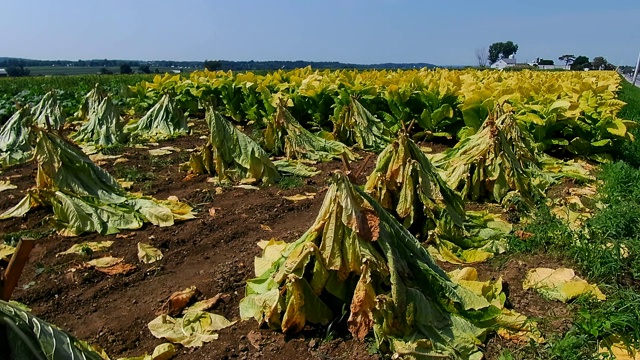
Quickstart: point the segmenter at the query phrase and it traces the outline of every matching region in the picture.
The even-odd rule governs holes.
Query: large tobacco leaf
[[[339,316],[343,308],[349,309],[348,327],[353,336],[362,341],[372,331],[381,350],[415,358],[481,359],[482,355],[477,347],[492,327],[499,327],[499,319],[503,311],[485,298],[454,282],[438,267],[424,247],[371,197],[350,183],[346,176],[338,173],[334,177],[315,222],[298,240],[289,244],[276,240],[264,241],[259,244],[263,249],[262,256],[256,258],[255,267],[256,278],[247,281],[245,297],[240,303],[240,314],[243,319],[254,319],[286,333],[298,333],[308,324],[326,325]]]
[[[133,137],[144,139],[149,139],[160,140],[174,137],[179,135],[186,134],[189,130],[185,116],[169,94],[164,94],[161,98],[142,118],[133,121],[125,126],[125,131]]]
[[[9,360],[35,359],[58,360],[104,360],[101,355],[88,345],[56,327],[36,317],[23,308],[14,304],[0,300],[0,327],[4,327],[10,349],[1,349],[0,353],[10,354]]]
[[[478,132],[461,140],[454,148],[432,157],[434,163],[440,170],[441,175],[452,189],[459,191],[463,197],[473,200],[485,199],[500,202],[509,194],[518,196],[528,203],[532,203],[534,197],[544,195],[543,189],[549,182],[543,175],[538,166],[539,160],[536,150],[529,136],[521,130],[511,112],[504,112],[498,107],[483,124]]]
[[[16,112],[0,129],[0,167],[7,167],[26,162],[32,157],[34,136],[32,132],[33,116],[29,107],[23,107]]]
[[[348,144],[356,144],[360,149],[378,152],[385,148],[390,143],[390,137],[389,130],[386,129],[382,121],[378,119],[370,112],[355,98],[349,97],[349,104],[336,108],[337,116],[334,116],[334,136],[338,139]]]
[[[223,118],[213,107],[209,107],[206,114],[206,118],[210,131],[209,143],[191,156],[190,163],[192,171],[199,174],[216,174],[220,180],[226,180],[239,181],[243,179],[253,179],[268,184],[274,183],[280,179],[280,174],[265,151],[254,141],[248,136],[238,129],[229,121]]]
[[[267,149],[277,154],[281,154],[290,159],[294,159],[318,161],[328,161],[332,159],[339,159],[344,155],[349,161],[358,158],[347,146],[340,142],[323,138],[308,131],[295,119],[283,104],[279,104],[275,115],[272,120],[267,122],[267,127],[264,140]]]
[[[71,137],[75,142],[82,143],[87,143],[105,147],[124,142],[123,123],[118,110],[114,104],[110,96],[104,96],[101,100],[93,99],[88,99],[88,111],[86,115],[88,119]]]
[[[458,263],[473,263],[483,261],[506,249],[504,238],[511,230],[511,226],[507,223],[486,214],[465,212],[462,197],[451,189],[439,175],[437,170],[418,146],[403,133],[395,141],[385,148],[379,156],[376,165],[365,186],[365,191],[369,194],[382,206],[398,218],[405,227],[431,244],[430,250],[441,260]]]
[[[33,115],[35,123],[42,128],[50,128],[54,130],[58,130],[64,125],[65,121],[58,101],[55,96],[54,92],[48,92],[43,97],[39,103],[33,108]]]
[[[146,222],[161,226],[171,226],[175,221],[190,219],[194,217],[190,207],[182,203],[171,201],[159,201],[152,198],[128,194],[110,174],[96,165],[77,147],[55,133],[44,130],[37,130],[38,138],[34,155],[38,164],[38,171],[36,177],[36,187],[30,190],[23,200],[13,207],[0,215],[0,219],[21,216],[27,213],[31,208],[39,206],[52,206],[54,214],[54,224],[63,235],[73,236],[88,232],[97,232],[103,234],[113,234],[122,229],[138,229]]]

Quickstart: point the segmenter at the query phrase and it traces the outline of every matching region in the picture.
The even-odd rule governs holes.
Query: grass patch
[[[281,189],[286,190],[297,188],[302,186],[303,184],[303,178],[299,176],[283,176],[279,182],[278,181],[278,185]]]
[[[156,176],[153,172],[147,171],[142,171],[139,169],[134,167],[122,166],[119,164],[114,167],[113,173],[116,178],[122,178],[126,180],[126,181],[139,182],[154,180]]]
[[[8,233],[3,236],[3,240],[5,244],[16,247],[21,239],[25,238],[37,240],[44,238],[48,236],[53,232],[49,229],[28,229],[26,230],[22,230],[12,233]]]
[[[117,155],[121,154],[124,150],[125,146],[121,144],[116,144],[102,148],[101,153],[105,155]]]
[[[640,122],[640,88],[633,85],[624,79],[621,81],[621,89],[619,93],[619,99],[628,104],[619,112],[618,117],[625,119]],[[626,142],[621,146],[618,154],[616,154],[618,158],[635,167],[640,167],[640,128],[636,128],[630,130],[637,140],[633,142]]]

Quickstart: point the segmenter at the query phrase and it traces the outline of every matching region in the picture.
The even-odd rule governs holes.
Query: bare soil
[[[75,238],[65,238],[51,232],[46,220],[50,210],[39,209],[20,219],[0,221],[0,238],[26,229],[46,236],[37,242],[13,298],[31,307],[34,314],[89,342],[101,346],[113,358],[142,355],[164,341],[153,337],[147,327],[162,305],[173,292],[195,285],[204,299],[223,293],[223,299],[211,311],[238,322],[221,332],[218,340],[194,349],[181,348],[175,359],[381,359],[380,355],[370,353],[369,343],[356,341],[342,327],[329,335],[323,327],[309,327],[295,337],[287,337],[277,331],[259,327],[255,321],[240,322],[238,304],[244,293],[245,281],[253,277],[254,257],[261,253],[256,244],[259,240],[274,238],[292,241],[298,238],[313,222],[322,202],[330,173],[344,167],[340,161],[319,164],[322,174],[310,179],[302,179],[299,186],[286,190],[274,186],[251,190],[230,187],[220,190],[204,176],[185,179],[186,173],[179,170],[180,163],[188,160],[188,150],[201,145],[205,142],[197,134],[164,142],[151,148],[175,146],[183,151],[155,158],[150,156],[147,149],[124,148],[122,154],[130,161],[116,165],[110,159],[102,166],[115,175],[133,169],[147,180],[133,184],[131,191],[144,193],[163,200],[172,195],[193,206],[199,218],[166,228],[146,226],[139,230],[108,236],[91,234]],[[556,267],[563,265],[556,259],[541,255],[527,258],[511,257],[476,266],[483,280],[502,277],[511,307],[524,314],[545,320],[539,322],[543,334],[566,330],[570,324],[571,312],[569,306],[545,300],[533,292],[522,290],[522,281],[528,269],[541,266]],[[0,194],[0,212],[14,205],[34,183],[36,168],[34,164],[26,164],[1,173],[0,179],[9,178],[18,188]],[[94,270],[77,268],[82,262],[107,255],[123,257],[126,263],[137,265],[137,269],[128,275],[109,276]],[[115,242],[109,251],[95,253],[90,256],[72,255],[56,256],[76,242],[111,240]],[[164,259],[154,264],[140,264],[137,258],[137,242],[149,243],[163,251]],[[487,359],[497,358],[501,348],[515,346],[493,336],[486,344]],[[282,197],[303,192],[317,193],[314,199],[295,202]],[[358,180],[362,184],[375,165],[375,157],[371,157]],[[456,267],[448,264],[441,264],[448,271]],[[355,170],[362,164],[361,160],[350,167]],[[214,217],[208,212],[215,207]]]

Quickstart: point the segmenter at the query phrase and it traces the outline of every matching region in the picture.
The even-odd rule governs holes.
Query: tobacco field
[[[0,358],[21,359],[444,359],[638,359],[640,344],[640,152],[636,139],[640,117],[640,91],[613,71],[576,72],[445,70],[373,71],[317,71],[307,68],[263,74],[201,71],[186,75],[94,76],[0,79],[0,270],[7,267],[22,240],[36,240],[11,301],[0,301]]]

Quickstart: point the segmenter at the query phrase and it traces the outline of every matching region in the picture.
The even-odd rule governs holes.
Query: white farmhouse
[[[492,70],[493,69],[497,69],[501,70],[505,68],[510,67],[516,66],[516,59],[514,58],[502,58],[504,59],[500,59],[491,65]]]
[[[6,70],[2,68],[0,68],[0,77],[4,77],[8,76],[8,74]]]

